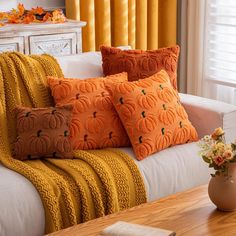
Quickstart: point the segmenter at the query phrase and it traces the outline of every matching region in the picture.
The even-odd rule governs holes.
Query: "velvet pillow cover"
[[[73,114],[70,129],[71,136],[70,138],[74,149],[84,149],[82,150],[112,147],[116,147],[129,146],[130,144],[129,139],[118,115],[112,104],[110,96],[105,86],[108,81],[114,81],[120,83],[127,81],[127,73],[120,73],[120,74],[109,76],[105,78],[89,78],[84,80],[69,78],[58,78],[48,77],[48,83],[52,92],[52,94],[57,105],[64,105],[68,103],[73,103]]]
[[[170,83],[168,74],[163,70],[148,78],[133,82],[124,82],[120,84],[112,83],[107,85],[112,97],[112,101],[117,111],[128,134],[138,161],[141,160],[153,153],[164,149],[172,145],[181,144],[198,140],[197,132],[188,119],[188,116],[180,102],[178,94],[173,88]]]
[[[123,50],[113,47],[101,46],[100,50],[102,55],[103,65],[103,72],[105,76],[123,72],[128,72],[128,81],[134,81],[148,77],[158,72],[163,69],[169,74],[172,86],[177,90],[177,67],[179,52],[179,46],[175,46],[166,48],[161,48],[157,50],[149,50],[145,51],[139,50]]]
[[[14,148],[14,157],[20,160],[33,159],[41,157],[69,158],[73,158],[72,151],[72,147],[69,138],[69,127],[71,119],[73,107],[70,105],[61,107],[39,108],[34,108],[16,107],[16,124],[18,136]]]

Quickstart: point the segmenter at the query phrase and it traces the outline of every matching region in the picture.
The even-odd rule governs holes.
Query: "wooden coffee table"
[[[121,212],[113,214],[100,218],[50,234],[52,236],[93,236],[97,235],[106,227],[120,220],[140,224],[157,227],[169,230],[174,231],[179,235],[199,235],[203,236],[207,235],[222,236],[236,236],[236,212],[224,212],[218,211],[208,197],[207,186],[205,185],[184,192],[175,194],[153,202],[144,204]]]

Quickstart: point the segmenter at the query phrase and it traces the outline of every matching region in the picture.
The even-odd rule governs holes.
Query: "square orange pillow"
[[[66,106],[59,107],[39,108],[34,108],[16,107],[16,124],[18,136],[14,148],[14,157],[20,160],[33,159],[43,157],[66,158],[73,158],[72,147],[69,138],[69,127],[71,119],[72,113],[72,108],[71,104]]]
[[[174,145],[198,140],[197,132],[188,119],[188,116],[180,102],[178,94],[173,88],[170,82],[168,74],[163,70],[154,75],[144,79],[133,82],[113,83],[109,83],[107,87],[112,97],[112,101],[117,111],[128,134],[138,161],[141,160],[153,153]]]
[[[141,50],[122,50],[117,48],[105,46],[101,46],[100,50],[102,55],[103,65],[103,72],[105,76],[123,72],[128,72],[128,81],[134,81],[148,77],[158,72],[163,69],[168,73],[172,86],[177,90],[177,68],[179,52],[179,46],[176,45],[172,47],[162,48],[155,50],[149,50],[145,51]]]
[[[69,103],[73,105],[73,113],[70,128],[70,137],[73,149],[84,149],[82,150],[113,147],[121,147],[130,145],[130,141],[118,115],[112,104],[110,96],[105,86],[107,82],[114,81],[117,83],[121,83],[127,80],[127,74],[126,72],[115,75],[109,76],[105,78],[89,78],[84,80],[72,78],[58,78],[48,77],[48,83],[51,89],[55,101],[57,105],[64,105]]]

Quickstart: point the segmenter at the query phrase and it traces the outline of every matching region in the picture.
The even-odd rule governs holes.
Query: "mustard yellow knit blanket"
[[[11,155],[12,146],[16,137],[15,119],[14,108],[18,105],[34,107],[43,107],[52,106],[53,104],[49,89],[46,82],[46,76],[63,76],[61,69],[57,62],[53,57],[48,55],[35,56],[28,56],[16,52],[0,54],[0,161],[4,166],[17,172],[24,176],[33,183],[40,195],[44,206],[46,222],[45,233],[49,233],[55,231],[98,217],[115,212],[146,202],[146,196],[144,184],[140,173],[134,161],[126,154],[116,149],[112,149],[85,151],[77,150],[74,154],[74,159],[69,160],[47,159],[20,161],[13,159]]]

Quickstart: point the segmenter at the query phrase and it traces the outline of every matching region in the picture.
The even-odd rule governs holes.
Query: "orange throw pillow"
[[[43,157],[67,158],[71,158],[73,157],[71,144],[69,138],[69,125],[71,120],[72,110],[73,107],[70,105],[61,107],[39,108],[34,108],[16,107],[16,117],[17,119],[16,124],[18,136],[15,144],[14,151],[14,157],[20,160],[33,159]]]
[[[138,161],[141,160],[153,153],[174,145],[198,140],[197,132],[188,119],[188,116],[180,102],[178,94],[173,88],[170,83],[168,74],[163,70],[156,74],[145,79],[133,82],[124,82],[120,84],[116,83],[108,84],[108,89],[112,97],[112,101],[117,111],[128,134]]]
[[[179,52],[179,46],[175,46],[166,48],[162,48],[157,50],[150,50],[146,51],[138,50],[123,50],[113,47],[101,46],[100,51],[101,49],[103,64],[103,72],[105,76],[123,72],[128,72],[128,81],[134,81],[148,77],[158,72],[163,69],[168,73],[172,86],[177,90],[177,67]]]
[[[104,78],[90,78],[83,80],[79,79],[65,78],[60,79],[51,77],[48,78],[48,83],[51,89],[55,101],[57,105],[64,105],[69,103],[73,104],[73,114],[70,129],[71,139],[72,145],[74,149],[84,149],[82,150],[112,147],[116,147],[129,146],[130,144],[129,139],[117,113],[113,106],[110,96],[105,86],[107,82],[112,81],[119,83],[127,81],[127,73],[122,73]]]

